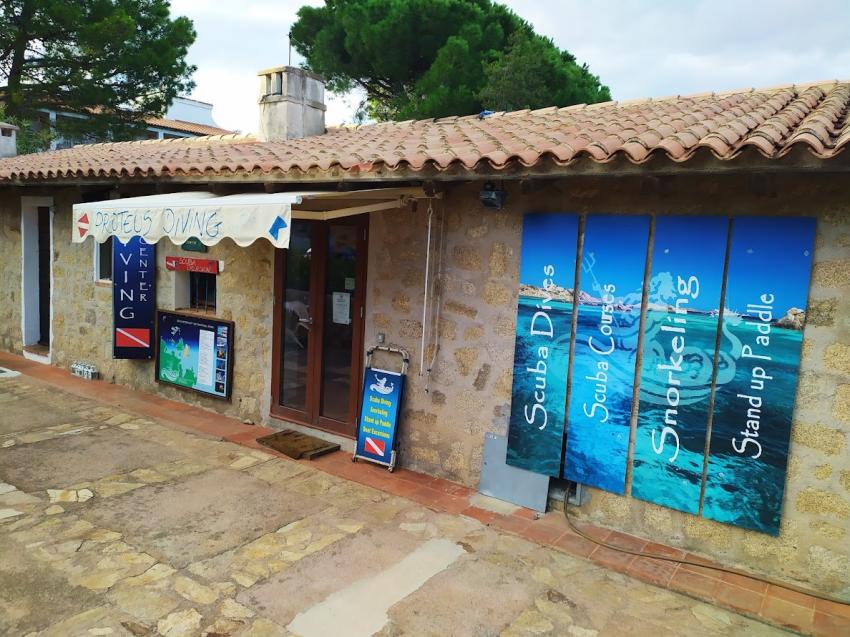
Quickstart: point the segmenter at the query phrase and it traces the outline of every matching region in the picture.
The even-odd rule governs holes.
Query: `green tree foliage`
[[[137,135],[145,117],[161,115],[178,94],[190,91],[194,86],[190,75],[196,70],[185,62],[185,55],[196,36],[191,21],[185,17],[171,18],[168,0],[0,0],[0,83],[5,82],[2,97],[7,115],[16,121],[35,121],[40,107],[91,115],[86,119],[64,117],[58,123],[59,133],[71,138],[102,139],[125,139]]]
[[[582,103],[594,103],[611,99],[608,87],[600,85],[598,78],[590,73],[587,65],[578,65],[574,57],[568,52],[559,50],[550,39],[537,35],[516,34],[511,37],[510,46],[506,51],[498,53],[493,61],[485,66],[485,83],[478,95],[483,104],[490,110],[515,110],[528,108],[535,109],[554,105],[561,106]]]
[[[359,86],[368,95],[362,111],[379,120],[438,117],[478,113],[483,109],[500,110],[604,101],[610,99],[610,91],[569,53],[558,49],[553,42],[534,33],[530,25],[503,6],[487,0],[326,0],[324,7],[301,7],[290,35],[294,47],[305,59],[308,68],[326,77],[330,91],[343,92]]]

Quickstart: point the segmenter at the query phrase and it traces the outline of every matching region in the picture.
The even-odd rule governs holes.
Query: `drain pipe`
[[[427,238],[424,283],[424,296],[422,316],[422,331],[420,351],[419,372],[420,377],[424,374],[425,356],[426,328],[427,315],[430,292],[430,258],[432,233],[433,199],[429,197]]]

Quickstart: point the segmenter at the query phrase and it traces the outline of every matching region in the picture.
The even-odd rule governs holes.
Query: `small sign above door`
[[[213,274],[219,274],[221,270],[219,261],[210,259],[199,259],[190,257],[170,256],[165,256],[165,263],[166,269],[172,271],[186,271]]]
[[[208,250],[207,246],[203,244],[199,238],[195,237],[189,237],[181,246],[182,250],[188,251],[206,253]]]

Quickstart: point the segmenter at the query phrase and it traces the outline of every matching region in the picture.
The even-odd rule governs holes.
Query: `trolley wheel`
[[[388,467],[388,470],[391,474],[394,470],[394,465],[392,465]]]
[[[357,458],[358,457],[354,456],[353,455],[351,459],[352,463],[356,463],[357,462]]]

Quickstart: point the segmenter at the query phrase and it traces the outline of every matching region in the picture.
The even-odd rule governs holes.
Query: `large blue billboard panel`
[[[564,473],[566,479],[620,494],[625,493],[628,452],[644,278],[650,217],[634,215],[589,215],[586,220],[581,263],[579,294],[575,296],[578,317],[572,369]]]
[[[791,428],[799,369],[815,232],[815,219],[796,217],[740,217],[733,220],[723,321],[703,510],[703,517],[775,535],[779,533]]]
[[[565,419],[565,413],[578,231],[578,218],[575,214],[555,213],[533,213],[524,216],[520,269],[511,409],[506,464],[553,477],[560,477]]]
[[[703,473],[707,432],[729,221],[724,217],[696,216],[659,216],[656,220],[645,324],[638,414],[634,447],[631,494],[635,497],[660,505],[693,514],[698,513]]]

